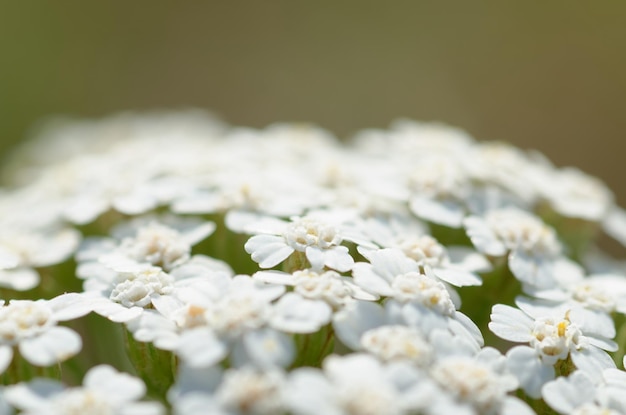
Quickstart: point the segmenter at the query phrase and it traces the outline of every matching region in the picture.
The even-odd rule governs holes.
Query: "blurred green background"
[[[0,154],[6,157],[8,149],[25,136],[36,121],[52,115],[101,116],[122,110],[199,107],[210,109],[231,123],[260,127],[276,121],[311,121],[344,136],[364,127],[384,127],[396,117],[443,121],[464,128],[479,139],[508,141],[523,148],[537,148],[559,165],[574,165],[605,180],[614,189],[622,206],[626,204],[626,187],[624,159],[626,123],[626,2],[540,1],[375,1],[193,1],[183,2],[147,0],[87,2],[83,1],[0,1]]]

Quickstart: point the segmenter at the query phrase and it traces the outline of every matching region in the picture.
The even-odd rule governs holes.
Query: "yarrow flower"
[[[626,376],[622,344],[626,336],[626,261],[605,254],[597,240],[604,233],[626,247],[626,212],[603,182],[574,168],[558,168],[538,152],[520,150],[506,143],[477,142],[464,131],[440,124],[398,120],[388,129],[368,129],[341,143],[324,129],[304,124],[275,124],[263,129],[231,127],[198,110],[178,113],[124,114],[102,120],[54,121],[41,129],[40,135],[14,152],[0,172],[5,181],[0,192],[0,368],[4,386],[0,390],[0,414],[161,414],[190,415],[211,414],[448,415],[522,415],[552,411],[563,414],[626,413]]]
[[[74,331],[67,327],[59,326],[58,322],[75,319],[89,313],[91,309],[84,297],[79,294],[65,294],[50,300],[12,300],[0,308],[0,372],[4,372],[14,356],[14,346],[18,349],[22,357],[32,364],[38,366],[49,366],[63,361],[75,355],[81,350],[82,344],[81,337]]]
[[[251,254],[252,259],[262,268],[271,268],[285,260],[295,252],[303,253],[313,269],[320,270],[326,267],[342,272],[352,269],[354,261],[346,246],[341,245],[344,239],[338,228],[331,223],[325,222],[313,217],[305,217],[301,218],[292,218],[291,223],[279,222],[266,222],[262,223],[266,230],[264,235],[256,235],[250,238],[245,245],[246,251]],[[251,225],[250,230],[255,226]]]
[[[535,310],[520,303],[525,312],[505,305],[495,305],[492,312],[489,328],[497,335],[509,341],[528,342],[529,346],[516,346],[507,353],[509,367],[517,376],[523,389],[532,397],[540,397],[541,386],[555,377],[554,366],[560,361],[566,361],[569,357],[577,369],[584,371],[593,378],[597,378],[603,369],[614,367],[613,361],[603,349],[610,351],[617,351],[617,344],[594,333],[585,333],[581,324],[576,321],[576,310],[568,310],[563,314],[549,315],[532,317]]]
[[[22,410],[24,414],[63,415],[73,413],[94,414],[107,414],[118,413],[128,415],[159,415],[165,413],[164,408],[156,402],[137,402],[145,395],[146,387],[141,380],[124,373],[120,373],[110,366],[100,365],[89,370],[85,376],[82,387],[65,387],[59,382],[41,379],[25,384],[14,385],[6,389],[5,395],[9,403]]]

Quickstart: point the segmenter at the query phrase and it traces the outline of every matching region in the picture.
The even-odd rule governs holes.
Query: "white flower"
[[[42,379],[35,380],[27,384],[23,383],[6,388],[6,398],[13,405],[29,415],[57,415],[78,414],[107,415],[111,414],[130,415],[160,415],[165,413],[164,407],[155,402],[137,402],[145,395],[146,389],[144,383],[139,379],[124,373],[120,373],[108,365],[100,365],[89,370],[85,376],[82,387],[64,388],[62,384],[55,381]]]
[[[602,228],[608,235],[616,240],[625,247],[626,245],[626,210],[615,206],[611,209],[603,219],[602,224]]]
[[[607,338],[613,338],[615,334],[615,324],[611,314],[615,312],[626,313],[626,280],[623,276],[615,275],[594,275],[586,277],[581,273],[572,272],[558,277],[558,286],[547,290],[525,290],[538,299],[530,300],[520,297],[516,300],[518,304],[523,304],[536,310],[533,314],[551,314],[556,308],[564,311],[575,308],[585,324],[585,331]]]
[[[105,267],[98,263],[84,263],[77,270],[79,276],[87,278],[84,284],[84,290],[92,301],[93,311],[115,322],[129,322],[142,314],[146,308],[153,307],[160,310],[166,310],[180,306],[180,302],[174,298],[177,289],[187,286],[195,281],[201,280],[219,286],[226,284],[232,274],[232,270],[221,262],[198,254],[184,264],[177,267],[169,273],[165,273],[161,268],[146,264],[126,263],[122,266],[123,272],[116,272]]]
[[[66,122],[57,122],[38,138],[36,146],[25,152],[27,159],[31,157],[27,174],[20,170],[22,180],[33,181],[41,194],[45,195],[57,205],[63,218],[78,224],[88,224],[112,207],[120,212],[131,215],[142,213],[168,203],[180,192],[185,193],[185,181],[178,177],[170,177],[172,172],[183,173],[199,159],[198,154],[203,154],[218,131],[215,121],[203,116],[183,114],[168,114],[163,113],[140,116],[127,114],[98,121]]]
[[[118,246],[113,249],[109,248],[111,242],[102,240],[102,253],[97,259],[106,266],[119,271],[124,271],[125,267],[131,266],[135,263],[146,263],[163,268],[165,271],[169,271],[189,260],[192,246],[209,236],[215,230],[215,224],[211,222],[205,222],[188,218],[165,217],[162,221],[156,221],[149,218],[140,218],[134,221],[120,225],[113,230],[113,235],[120,241]],[[95,249],[92,245],[91,250]]]
[[[400,360],[409,361],[419,366],[425,366],[433,360],[436,353],[444,352],[449,345],[472,352],[477,351],[483,340],[479,331],[467,317],[454,319],[448,318],[436,313],[427,311],[409,304],[401,305],[391,301],[386,303],[384,308],[377,303],[358,301],[350,304],[333,317],[333,327],[337,338],[345,345],[354,351],[366,351],[375,355],[381,360]],[[437,346],[432,346],[433,339],[437,340]]]
[[[414,162],[414,158],[424,154],[459,155],[465,155],[475,143],[472,137],[461,129],[435,122],[421,122],[405,119],[401,119],[393,122],[389,131],[366,130],[356,134],[354,140],[356,149],[366,153],[378,155],[391,153],[399,161],[410,163]]]
[[[172,211],[176,213],[189,214],[226,213],[224,220],[227,228],[233,232],[244,233],[248,225],[256,222],[266,217],[288,217],[301,214],[307,204],[308,199],[301,187],[302,183],[299,176],[286,179],[284,170],[270,171],[262,175],[256,175],[255,171],[259,168],[256,164],[252,164],[234,174],[226,167],[223,172],[216,172],[215,177],[205,186],[198,184],[199,188],[177,200],[172,206]]]
[[[430,361],[433,352],[431,346],[426,341],[417,329],[399,325],[383,326],[368,331],[364,333],[361,339],[362,349],[378,357],[384,361],[388,361],[402,359],[413,361],[419,366],[426,366]]]
[[[415,369],[403,364],[383,365],[373,357],[361,354],[354,354],[347,356],[338,356],[332,355],[326,358],[323,364],[323,372],[312,368],[297,368],[290,373],[285,393],[286,404],[290,411],[297,415],[327,414],[332,415],[356,414],[365,415],[388,415],[407,414],[414,410],[427,399],[428,387],[426,380]],[[423,385],[419,380],[425,380]]]
[[[156,346],[174,351],[187,364],[194,367],[205,367],[217,363],[231,352],[231,363],[237,366],[252,364],[258,367],[287,366],[294,357],[293,339],[283,333],[314,333],[330,321],[331,309],[326,303],[308,300],[294,293],[284,294],[284,286],[262,285],[247,276],[239,275],[226,284],[215,285],[207,282],[198,281],[176,291],[177,303],[169,303],[167,307],[156,308],[163,314],[160,318],[152,313],[146,313],[132,323],[130,328],[135,334],[135,338],[142,341],[154,341]]]
[[[409,189],[413,192],[410,198],[410,207],[412,212],[420,218],[434,223],[456,228],[461,227],[463,219],[466,213],[465,199],[470,195],[471,187],[467,173],[462,166],[462,161],[449,156],[437,156],[423,157],[418,160],[409,177]]]
[[[595,382],[585,373],[581,371],[576,371],[567,378],[561,377],[544,385],[542,389],[542,396],[546,403],[556,411],[562,414],[587,415],[617,415],[626,413],[626,374],[616,369],[608,369],[604,371],[605,379],[600,383]]]
[[[167,274],[157,267],[147,267],[134,273],[120,273],[118,276],[120,282],[113,287],[109,296],[112,301],[122,304],[125,307],[130,308],[135,306],[144,307],[150,304],[153,296],[170,294],[173,290],[174,278]]]
[[[522,400],[506,394],[517,389],[518,383],[514,376],[507,372],[504,364],[505,358],[496,350],[492,348],[484,348],[474,357],[462,356],[450,356],[437,362],[429,372],[432,379],[436,381],[443,392],[435,398],[435,402],[427,412],[431,414],[441,414],[464,413],[477,415],[482,414],[500,414],[517,415],[535,413]]]
[[[78,353],[82,346],[81,338],[76,332],[66,327],[58,326],[57,322],[75,319],[92,311],[89,302],[79,294],[70,293],[58,296],[50,300],[12,300],[0,308],[0,372],[4,372],[10,363],[13,356],[15,346],[26,360],[36,366],[49,366],[67,359]]]
[[[245,244],[246,252],[250,253],[253,260],[258,263],[261,268],[271,268],[285,260],[295,251],[304,253],[312,268],[318,270],[322,269],[326,266],[341,272],[350,270],[354,262],[348,251],[347,247],[340,245],[344,239],[338,229],[333,225],[311,217],[295,218],[289,223],[278,221],[273,223],[267,222],[262,223],[268,228],[266,234],[252,236]]]
[[[537,288],[548,288],[554,286],[554,274],[566,272],[574,265],[562,256],[562,248],[555,231],[533,215],[520,209],[509,207],[490,211],[484,217],[470,216],[463,221],[467,234],[476,248],[481,252],[490,256],[499,257],[507,255],[509,268],[515,277],[523,283]]]
[[[538,197],[539,187],[546,178],[542,173],[550,167],[549,162],[541,155],[536,152],[531,153],[523,151],[506,143],[498,142],[481,142],[472,148],[470,158],[474,159],[474,163],[467,163],[472,178],[483,183],[493,184],[509,193],[517,198],[517,205],[524,207],[532,206]]]
[[[384,249],[377,252],[360,246],[358,251],[371,262],[372,257],[398,255],[389,253],[393,251],[400,251],[407,257],[416,262],[419,270],[426,274],[431,274],[442,280],[456,286],[481,285],[483,280],[475,273],[489,271],[491,267],[487,259],[470,248],[462,247],[451,247],[447,248],[429,235],[411,235],[399,240],[391,246],[390,250]]]
[[[283,401],[286,379],[286,375],[282,370],[275,368],[262,371],[248,366],[236,369],[232,368],[225,371],[215,367],[201,369],[184,366],[179,371],[177,383],[168,393],[168,399],[173,405],[175,415],[198,415],[205,414],[236,415],[245,414],[268,415],[282,413],[286,410]]]
[[[566,168],[555,171],[551,170],[545,173],[545,179],[538,183],[542,195],[556,212],[566,217],[581,219],[594,222],[601,222],[613,206],[613,193],[598,179],[590,176],[575,168]]]
[[[3,226],[0,235],[0,286],[22,291],[33,288],[39,283],[40,277],[38,273],[34,268],[41,268],[57,264],[66,260],[77,249],[80,239],[80,233],[73,229],[68,228],[54,229],[32,229],[25,227],[15,227]]]
[[[609,314],[613,312],[626,313],[626,280],[622,275],[614,274],[598,274],[586,276],[581,272],[576,272],[573,268],[571,273],[559,275],[556,281],[558,285],[549,290],[527,290],[527,293],[538,298],[553,301],[557,303],[565,303]]]
[[[345,277],[332,270],[320,272],[309,269],[294,271],[292,274],[276,271],[259,271],[252,276],[256,280],[274,284],[282,284],[288,286],[293,286],[296,293],[307,299],[322,301],[326,303],[335,310],[338,310],[354,299],[374,301],[377,297],[368,293],[355,284],[351,278]]]
[[[497,336],[509,341],[529,343],[529,346],[517,346],[510,350],[507,355],[510,370],[517,376],[524,391],[535,398],[540,396],[541,387],[555,376],[553,366],[559,361],[566,360],[569,356],[576,367],[594,378],[598,378],[603,369],[614,367],[613,359],[601,348],[613,351],[617,348],[616,344],[607,339],[584,333],[576,319],[576,310],[568,310],[563,313],[557,308],[554,315],[534,316],[527,314],[528,310],[532,313],[533,309],[524,307],[526,312],[509,306],[497,304],[493,307],[489,327]]]
[[[355,283],[371,293],[390,297],[402,302],[418,302],[429,308],[435,309],[443,315],[454,315],[455,306],[448,291],[444,285],[434,277],[434,271],[429,267],[422,267],[416,262],[406,257],[402,252],[392,249],[383,249],[367,253],[370,263],[356,263],[353,268],[353,275]]]

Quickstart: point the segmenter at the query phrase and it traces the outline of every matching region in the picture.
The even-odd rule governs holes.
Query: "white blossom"
[[[333,225],[311,217],[293,218],[290,223],[282,222],[275,222],[268,226],[268,233],[252,236],[245,244],[246,252],[250,253],[253,260],[258,263],[261,268],[271,268],[282,262],[295,252],[300,252],[305,254],[308,261],[313,269],[322,270],[325,266],[341,272],[350,270],[355,263],[348,251],[347,247],[341,245],[343,238],[339,230]],[[266,226],[270,224],[266,222],[261,225]]]
[[[554,230],[532,214],[517,208],[510,207],[489,211],[484,217],[470,216],[463,221],[467,234],[476,248],[481,252],[487,255],[497,257],[508,256],[508,266],[514,276],[524,284],[539,288],[550,288],[555,284],[554,275],[567,272],[572,268],[573,264],[562,255],[562,247]]]
[[[616,350],[616,344],[605,338],[584,333],[576,319],[576,310],[568,310],[563,313],[558,308],[553,315],[533,316],[521,310],[508,306],[498,304],[493,307],[489,329],[503,339],[515,342],[528,343],[528,346],[516,346],[507,353],[509,368],[517,377],[523,390],[532,397],[539,397],[542,385],[555,378],[554,365],[560,361],[565,361],[569,356],[575,366],[596,379],[604,369],[614,367],[613,361],[603,349],[612,351]],[[533,309],[524,308],[532,313]]]
[[[523,401],[507,394],[516,389],[518,385],[517,380],[506,370],[505,359],[497,350],[490,348],[484,348],[475,356],[451,356],[436,363],[430,371],[430,376],[438,385],[441,389],[441,393],[427,412],[431,414],[461,413],[468,414],[504,414],[513,415],[534,413]]]
[[[159,415],[165,413],[164,407],[155,402],[144,402],[138,401],[146,394],[146,387],[140,379],[127,374],[118,372],[109,365],[99,365],[89,370],[85,376],[82,387],[65,387],[60,383],[52,380],[38,379],[28,383],[22,383],[8,387],[6,391],[6,398],[13,405],[29,415],[62,415],[79,413],[84,414],[103,415],[107,414],[136,415]]]
[[[75,319],[83,316],[91,311],[91,306],[87,300],[79,294],[71,293],[58,296],[50,300],[12,300],[0,308],[0,372],[4,372],[10,363],[14,353],[14,348],[18,349],[21,356],[33,365],[40,366],[49,366],[67,359],[75,355],[81,350],[82,344],[81,338],[74,330],[57,324],[59,322]]]
[[[290,373],[285,395],[287,406],[293,414],[302,415],[322,413],[332,415],[348,414],[383,415],[408,414],[420,405],[430,390],[425,379],[423,385],[418,381],[423,379],[417,371],[403,364],[383,365],[370,355],[355,354],[347,356],[328,356],[323,363],[323,372],[312,368],[299,368]]]

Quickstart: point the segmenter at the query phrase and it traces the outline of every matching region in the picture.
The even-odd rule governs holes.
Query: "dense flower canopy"
[[[441,124],[399,120],[386,130],[364,130],[343,143],[319,127],[280,123],[261,130],[231,127],[198,110],[178,113],[124,114],[101,120],[54,121],[14,153],[2,172],[7,186],[0,191],[0,285],[5,303],[0,310],[0,368],[6,387],[0,390],[0,414],[13,412],[62,414],[81,409],[84,413],[265,414],[454,414],[611,413],[626,413],[626,376],[623,365],[626,332],[626,264],[603,253],[596,242],[604,234],[626,244],[626,215],[604,183],[574,168],[558,168],[541,155],[502,143],[478,142],[463,131]]]

